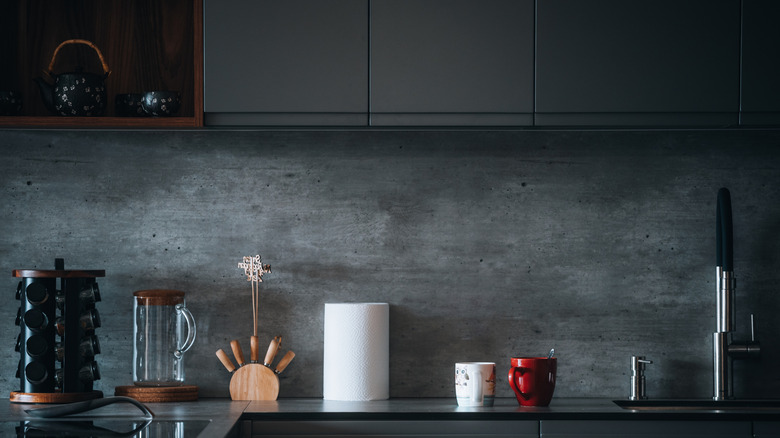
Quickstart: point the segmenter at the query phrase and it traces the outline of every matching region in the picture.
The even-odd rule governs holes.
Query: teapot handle
[[[101,52],[95,44],[90,41],[82,39],[71,39],[63,42],[56,48],[53,54],[52,58],[48,67],[47,73],[51,75],[52,74],[56,58],[58,53],[63,46],[70,44],[84,44],[94,49],[98,56],[102,65],[106,78],[110,73],[109,68]]]

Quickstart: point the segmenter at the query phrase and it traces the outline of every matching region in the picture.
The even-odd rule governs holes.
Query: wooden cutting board
[[[231,398],[233,400],[276,400],[279,392],[279,380],[275,373],[269,368],[259,363],[249,363],[238,368],[234,373],[231,379],[229,387]]]

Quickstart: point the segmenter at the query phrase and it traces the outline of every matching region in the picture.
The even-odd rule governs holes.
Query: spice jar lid
[[[138,305],[173,305],[182,304],[184,301],[184,297],[185,293],[183,291],[162,289],[154,289],[152,290],[145,290],[135,291],[133,294],[136,298]]]

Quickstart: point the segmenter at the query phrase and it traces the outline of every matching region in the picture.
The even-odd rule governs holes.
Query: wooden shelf
[[[37,128],[134,128],[195,128],[203,126],[202,118],[190,117],[80,117],[36,116],[8,116],[0,118],[0,127]]]
[[[0,116],[0,127],[105,128],[182,128],[203,126],[203,0],[80,0],[68,2],[54,2],[43,0],[13,0],[0,4],[0,59],[12,61],[0,63],[0,89],[21,92],[24,101],[22,112],[19,116]],[[108,103],[104,117],[64,117],[53,115],[45,108],[34,78],[40,76],[49,63],[56,47],[64,40],[79,38],[91,41],[101,50],[111,71],[106,83]],[[160,90],[180,91],[182,98],[181,110],[173,117],[115,117],[115,95]],[[102,70],[94,50],[82,45],[70,45],[59,52],[54,68],[55,74],[75,71],[78,66],[89,72],[98,72]]]

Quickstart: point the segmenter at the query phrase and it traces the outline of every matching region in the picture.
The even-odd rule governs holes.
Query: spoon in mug
[[[553,357],[555,349],[553,348],[551,348],[547,357],[547,359],[551,359]]]

